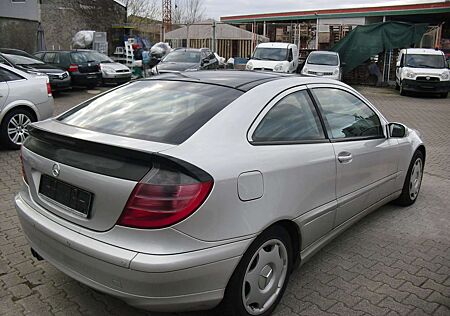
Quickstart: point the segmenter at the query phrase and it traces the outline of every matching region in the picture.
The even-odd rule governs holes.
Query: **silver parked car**
[[[392,200],[404,206],[414,203],[419,193],[425,159],[425,148],[417,132],[398,123],[389,123],[367,99],[345,84],[332,80],[267,73],[230,71],[207,71],[165,75],[130,83],[87,101],[52,120],[34,124],[22,150],[24,186],[14,199],[23,230],[37,258],[44,258],[71,277],[100,291],[116,296],[137,307],[157,311],[197,310],[216,307],[227,315],[269,315],[278,303],[286,287],[292,268],[306,261],[329,241],[367,214]]]
[[[32,122],[49,118],[53,113],[54,105],[49,78],[44,75],[34,75],[0,63],[0,142],[4,147],[18,150],[28,135],[28,125]]]

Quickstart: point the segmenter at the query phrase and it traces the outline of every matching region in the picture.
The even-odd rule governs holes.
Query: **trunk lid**
[[[38,208],[39,213],[50,212],[65,220],[96,231],[107,231],[114,226],[121,215],[131,193],[138,182],[146,175],[153,165],[153,153],[173,147],[172,145],[151,142],[98,133],[69,126],[52,120],[36,124],[30,130],[30,136],[27,140],[22,151],[24,166],[32,198],[42,209]],[[133,148],[144,148],[144,151],[138,151]]]

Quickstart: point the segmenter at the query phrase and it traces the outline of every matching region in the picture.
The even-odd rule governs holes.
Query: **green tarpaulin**
[[[378,54],[386,50],[398,48],[408,48],[419,44],[423,34],[427,31],[428,24],[413,24],[401,22],[394,22],[391,21],[361,26],[358,26],[334,46],[331,50],[339,53],[341,62],[345,62],[344,73],[348,72],[367,61],[370,57]]]

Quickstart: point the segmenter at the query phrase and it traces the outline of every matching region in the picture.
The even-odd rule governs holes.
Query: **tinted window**
[[[307,59],[307,63],[310,64],[324,65],[333,66],[337,66],[338,64],[338,59],[337,55],[333,54],[319,53],[311,53]]]
[[[19,55],[5,54],[4,53],[5,58],[6,58],[11,62],[16,65],[27,65],[40,64],[44,64],[43,62],[33,57],[27,57]]]
[[[163,60],[165,62],[171,62],[190,63],[200,63],[200,61],[201,55],[199,51],[189,51],[182,50],[178,51],[174,51],[168,54]]]
[[[199,83],[180,82],[176,81],[148,80],[134,82],[77,107],[58,119],[68,124],[101,132],[128,137],[167,143],[178,144],[186,140],[217,113],[243,93],[234,89]]]
[[[329,136],[335,139],[343,138],[362,137],[382,137],[383,133],[380,121],[376,113],[357,97],[345,91],[331,88],[321,88],[313,90],[321,106],[323,115],[327,123],[329,131]]]
[[[24,78],[10,71],[3,68],[0,68],[0,81],[11,81],[24,79]]]
[[[34,56],[39,59],[43,59],[42,58],[44,54],[45,53],[35,53]]]
[[[306,91],[298,91],[285,97],[276,104],[266,115],[255,130],[253,137],[253,141],[258,142],[295,141],[314,140],[325,139],[324,134],[312,103]]]
[[[71,61],[74,63],[78,64],[95,61],[95,60],[92,55],[88,52],[85,52],[81,51],[79,52],[72,52],[71,55]]]
[[[406,54],[406,66],[408,67],[421,68],[445,68],[445,60],[443,55],[436,55],[416,54]]]
[[[52,52],[48,52],[50,53],[46,53],[43,59],[46,63],[53,63],[55,59],[56,53]]]
[[[271,48],[257,47],[253,54],[252,59],[259,60],[265,60],[282,61],[287,60],[288,53],[288,49],[286,48]]]

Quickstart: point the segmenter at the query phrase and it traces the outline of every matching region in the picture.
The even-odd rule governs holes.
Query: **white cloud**
[[[204,0],[206,15],[211,18],[220,19],[221,16],[251,14],[262,13],[283,12],[309,10],[320,9],[346,8],[393,5],[439,2],[443,2],[443,0],[377,0],[373,1],[365,0],[340,0],[336,1],[324,0],[253,0]]]

